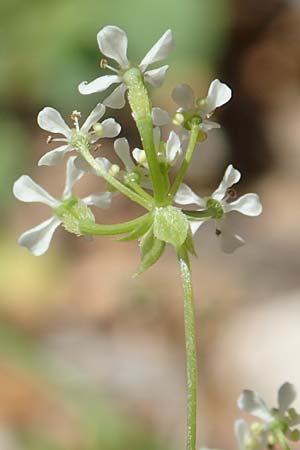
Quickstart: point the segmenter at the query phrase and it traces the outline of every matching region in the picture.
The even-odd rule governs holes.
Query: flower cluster
[[[226,218],[227,213],[236,211],[248,216],[258,216],[263,210],[258,196],[250,192],[233,201],[234,191],[232,186],[238,182],[241,176],[240,172],[231,165],[226,169],[224,179],[210,197],[201,197],[184,183],[184,178],[196,146],[207,137],[207,132],[221,126],[209,119],[216,109],[229,101],[232,95],[229,87],[217,79],[212,82],[205,98],[196,98],[191,87],[182,83],[173,90],[172,97],[178,107],[173,114],[156,107],[152,108],[145,82],[158,88],[163,82],[168,66],[150,69],[149,66],[166,58],[174,47],[172,32],[168,29],[146,55],[139,64],[135,65],[128,59],[127,52],[128,40],[125,31],[116,26],[106,26],[98,32],[97,39],[100,51],[107,58],[115,61],[118,65],[112,68],[107,59],[101,59],[101,67],[113,71],[112,75],[103,75],[93,81],[80,83],[79,90],[83,95],[103,92],[113,85],[118,85],[102,103],[98,103],[84,122],[80,125],[81,114],[76,110],[71,114],[72,126],[68,125],[57,110],[46,106],[38,115],[38,126],[50,133],[47,143],[60,143],[39,159],[38,165],[52,166],[61,163],[67,153],[74,152],[67,161],[66,184],[61,198],[55,199],[29,177],[24,175],[15,182],[14,195],[20,200],[26,202],[43,202],[53,210],[51,218],[20,236],[19,242],[37,255],[43,254],[48,248],[55,229],[62,223],[66,230],[77,235],[112,234],[124,234],[123,240],[138,239],[140,243],[143,269],[150,267],[161,256],[166,244],[172,244],[178,251],[183,250],[194,253],[193,235],[205,221],[215,222],[215,231],[225,252],[231,252],[245,243],[242,237],[230,231]],[[94,216],[89,207],[93,205],[102,208],[110,207],[113,194],[120,192],[145,208],[148,212],[142,217],[114,227],[96,224]],[[141,137],[142,147],[131,149],[126,137],[120,137],[121,127],[113,118],[103,119],[107,108],[122,108],[126,102],[126,94]],[[80,199],[72,194],[71,188],[87,171],[101,177],[107,182],[107,191]],[[95,158],[92,151],[101,149],[102,138],[117,138],[113,144],[116,155],[120,160],[120,164],[111,161],[98,153]],[[180,132],[171,131],[166,141],[162,137],[161,128],[167,124],[176,124]],[[175,181],[171,184],[170,171],[177,165]]]
[[[238,405],[240,409],[260,419],[260,422],[255,422],[249,427],[245,420],[240,419],[235,422],[235,432],[239,445],[240,450],[263,450],[267,448],[274,448],[278,445],[284,450],[289,450],[288,440],[293,442],[300,441],[300,433],[296,426],[300,424],[300,415],[291,405],[295,400],[297,395],[296,390],[294,385],[290,383],[284,383],[280,388],[278,392],[278,404],[276,408],[268,408],[261,396],[257,392],[249,390],[244,390],[238,400]]]

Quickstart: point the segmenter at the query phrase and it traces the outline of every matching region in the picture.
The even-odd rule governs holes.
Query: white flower
[[[75,156],[68,158],[66,169],[66,178],[64,190],[61,199],[57,199],[45,191],[41,186],[36,183],[27,175],[23,175],[14,183],[13,192],[16,198],[24,202],[39,202],[48,205],[53,211],[53,215],[48,219],[37,226],[27,231],[21,235],[18,241],[19,244],[28,248],[34,255],[38,256],[44,254],[48,249],[53,235],[56,229],[62,222],[56,213],[59,207],[63,206],[67,201],[74,198],[75,202],[81,203],[86,206],[93,205],[103,208],[108,208],[111,203],[111,193],[107,192],[92,194],[84,198],[79,200],[72,195],[72,189],[74,185],[82,176],[84,172],[76,168],[74,164]]]
[[[38,165],[55,165],[64,157],[65,153],[74,150],[76,147],[76,141],[86,138],[88,142],[93,144],[101,138],[114,137],[120,133],[121,127],[114,119],[109,118],[98,124],[99,119],[105,114],[105,106],[99,102],[80,128],[79,121],[80,113],[76,111],[72,113],[71,117],[74,122],[74,127],[70,128],[65,122],[60,114],[56,109],[49,107],[44,108],[38,115],[37,121],[39,126],[43,129],[52,133],[58,133],[63,135],[63,137],[55,138],[50,138],[48,142],[61,142],[64,144],[48,152],[39,160]]]
[[[245,420],[241,419],[235,421],[234,428],[235,435],[239,445],[239,450],[263,450],[267,447],[268,441],[268,434],[264,429],[259,433],[254,433],[249,427]]]
[[[123,81],[123,73],[131,67],[132,67],[127,57],[127,50],[128,40],[125,31],[116,26],[106,26],[98,32],[97,39],[100,51],[106,56],[116,61],[119,65],[119,69],[113,68],[104,63],[104,67],[111,69],[116,74],[102,76],[89,83],[85,81],[81,83],[78,88],[80,93],[85,95],[104,91],[113,84],[119,84],[119,86],[114,90],[110,96],[105,99],[104,104],[112,108],[123,108],[125,104],[125,94],[127,87]],[[148,66],[167,57],[174,47],[174,43],[171,30],[167,30],[163,35],[150,50],[143,59],[138,66],[140,70],[144,75],[145,81],[158,88],[162,83],[164,79],[166,71],[168,67],[167,65],[151,70],[147,70]]]
[[[204,210],[210,207],[214,208],[218,214],[216,218],[217,233],[220,237],[222,250],[227,253],[231,253],[237,248],[243,245],[245,242],[240,236],[231,232],[226,223],[225,218],[226,214],[235,211],[248,216],[257,216],[261,214],[262,210],[262,206],[258,195],[253,193],[246,194],[231,202],[227,202],[231,195],[230,188],[240,180],[241,173],[230,164],[226,170],[223,179],[218,187],[209,198],[203,198],[194,193],[187,185],[181,184],[174,200],[179,204],[184,205],[195,204],[199,206],[199,211]],[[192,232],[195,233],[205,221],[199,221],[190,223]]]
[[[294,401],[296,399],[297,393],[294,385],[290,383],[284,383],[279,389],[277,398],[278,402],[278,407],[275,409],[268,408],[262,397],[257,392],[249,390],[244,390],[238,400],[238,405],[240,409],[260,419],[266,423],[270,423],[276,420],[283,420],[287,418],[286,414]],[[296,425],[300,424],[300,416],[297,415],[291,422],[290,425]]]
[[[215,110],[217,108],[227,103],[231,99],[232,93],[231,89],[226,84],[221,82],[216,78],[210,85],[207,97],[201,100],[196,100],[193,90],[188,84],[181,84],[175,87],[172,93],[173,100],[179,107],[173,117],[167,112],[159,108],[153,108],[153,118],[155,125],[164,125],[170,123],[173,119],[173,123],[178,125],[187,126],[186,121],[190,121],[194,117],[199,117],[201,121],[199,129],[206,132],[214,128],[221,128],[218,123],[208,120]]]
[[[159,162],[164,163],[170,166],[174,166],[182,152],[180,139],[178,135],[173,131],[171,131],[168,138],[166,143],[161,141],[161,132],[159,127],[155,127],[153,131],[154,135],[154,143]],[[137,148],[133,150],[133,156],[136,161],[145,167],[149,167],[148,166],[145,153],[142,149]]]

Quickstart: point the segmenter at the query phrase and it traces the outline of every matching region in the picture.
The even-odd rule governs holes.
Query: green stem
[[[85,235],[112,235],[123,234],[128,233],[136,229],[137,227],[142,225],[148,218],[148,214],[145,215],[129,221],[118,224],[108,225],[97,224],[92,221],[88,220],[84,220],[79,223],[80,232]]]
[[[138,183],[134,182],[129,182],[128,184],[130,188],[143,198],[151,202],[153,201],[153,197],[141,187]]]
[[[157,206],[162,206],[165,201],[165,195],[164,182],[159,163],[154,143],[153,132],[152,108],[148,93],[144,83],[143,76],[138,68],[130,68],[123,76],[124,81],[128,87],[128,100],[132,110],[134,119],[136,123],[141,139],[144,151],[145,151],[149,168],[150,179],[152,180],[155,202]]]
[[[104,170],[100,166],[91,154],[88,147],[83,145],[81,146],[78,145],[78,149],[81,155],[95,172],[100,176],[104,178],[108,183],[120,192],[138,204],[149,210],[151,210],[153,206],[152,202],[147,200],[124,185],[114,177]]]
[[[170,193],[173,198],[177,192],[178,189],[183,180],[190,163],[196,146],[199,133],[199,124],[195,123],[193,123],[191,129],[189,143],[186,152],[185,157],[180,168],[177,176],[171,188]]]
[[[180,269],[184,298],[184,313],[185,331],[186,353],[187,392],[187,425],[186,446],[186,450],[195,450],[196,446],[196,428],[197,406],[197,386],[198,378],[197,359],[196,338],[195,309],[193,299],[192,281],[188,255],[186,251],[182,250],[178,252],[178,258]]]

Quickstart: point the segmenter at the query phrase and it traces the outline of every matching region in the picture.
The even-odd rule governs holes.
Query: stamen
[[[105,69],[107,68],[114,72],[118,74],[119,72],[118,70],[113,67],[109,65],[108,66],[108,61],[105,59],[101,59],[100,62],[100,68]]]
[[[222,233],[220,229],[216,228],[215,232],[216,236],[220,236]]]
[[[79,111],[75,110],[74,110],[71,115],[70,117],[74,122],[74,124],[77,132],[78,131],[80,130],[79,124],[79,120],[81,117],[81,113]]]
[[[49,144],[53,141],[53,136],[49,135],[47,138],[46,143]]]
[[[96,152],[100,150],[102,146],[102,144],[101,143],[97,143],[93,145],[93,150]]]

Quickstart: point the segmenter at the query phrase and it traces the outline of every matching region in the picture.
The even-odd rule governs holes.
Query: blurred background
[[[173,110],[170,92],[181,81],[191,84],[198,96],[205,96],[211,80],[217,77],[233,87],[233,100],[216,115],[224,127],[211,133],[195,157],[187,180],[198,193],[208,194],[215,188],[230,161],[245,175],[237,193],[259,192],[264,204],[264,214],[258,219],[233,216],[233,227],[246,239],[247,245],[230,257],[221,253],[211,228],[207,224],[196,237],[197,258],[193,259],[199,353],[200,385],[199,443],[214,448],[236,449],[231,424],[241,415],[236,406],[236,400],[242,388],[256,389],[274,405],[278,386],[285,381],[294,382],[300,391],[300,284],[299,269],[300,235],[299,180],[300,158],[300,9],[298,0],[200,0],[139,2],[135,0],[54,0],[47,2],[32,0],[2,0],[0,7],[0,140],[0,450],[65,450],[182,449],[184,441],[185,413],[185,382],[182,302],[176,262],[172,251],[168,251],[157,265],[136,280],[131,278],[139,263],[137,243],[117,243],[111,238],[96,238],[92,244],[58,229],[47,255],[35,257],[15,244],[19,234],[48,217],[49,211],[41,205],[25,205],[14,199],[11,192],[14,180],[26,172],[54,195],[59,195],[64,179],[64,166],[37,168],[36,162],[46,150],[47,133],[41,131],[36,124],[37,113],[45,106],[54,106],[67,117],[75,108],[86,115],[103,96],[80,96],[76,86],[83,80],[91,80],[100,75],[96,34],[103,25],[116,24],[128,30],[130,59],[139,61],[167,28],[173,29],[177,49],[170,58],[170,68],[164,86],[153,92],[153,105]],[[141,212],[119,196],[109,211],[101,212],[98,218],[103,224],[132,219]],[[129,110],[125,109],[114,114],[123,126],[122,134],[135,145],[139,142]],[[100,180],[88,175],[78,187],[81,194],[105,189]],[[111,142],[107,142],[106,153],[112,155]]]

